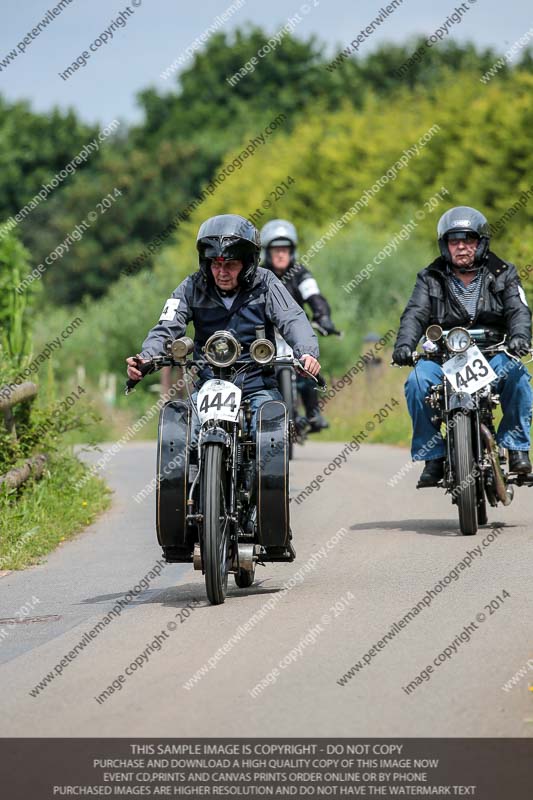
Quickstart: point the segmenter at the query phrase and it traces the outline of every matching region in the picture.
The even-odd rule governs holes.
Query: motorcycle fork
[[[475,398],[476,405],[472,415],[474,460],[477,469],[476,484],[476,496],[479,521],[486,516],[485,503],[485,480],[484,471],[485,467],[484,460],[484,443],[481,434],[481,416],[480,399],[476,393]]]
[[[449,389],[447,380],[445,378],[444,383],[444,394],[443,398],[444,408],[444,414],[446,433],[446,466],[445,483],[447,491],[452,487],[454,482],[454,476],[452,452],[452,446],[453,430],[450,426],[450,423],[453,418],[449,408]]]

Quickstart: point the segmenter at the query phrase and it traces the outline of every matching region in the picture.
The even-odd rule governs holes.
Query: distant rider
[[[324,335],[337,332],[331,318],[330,306],[320,291],[317,282],[310,271],[301,264],[297,263],[297,252],[298,236],[294,225],[286,220],[276,219],[265,224],[261,231],[262,261],[263,266],[272,271],[278,277],[301,308],[307,303],[311,309],[315,326]],[[305,407],[307,420],[311,426],[311,432],[317,432],[330,426],[319,410],[316,384],[310,379],[299,375],[297,385]]]

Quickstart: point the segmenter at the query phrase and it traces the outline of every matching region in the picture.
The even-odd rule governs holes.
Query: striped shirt
[[[482,283],[482,271],[478,270],[476,277],[471,282],[468,286],[450,271],[448,277],[449,286],[454,295],[468,313],[471,321],[473,320],[476,314]]]

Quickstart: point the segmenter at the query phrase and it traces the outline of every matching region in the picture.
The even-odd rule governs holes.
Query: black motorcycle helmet
[[[225,214],[212,217],[203,222],[199,229],[197,237],[197,248],[199,255],[199,268],[206,281],[213,283],[213,278],[210,266],[212,259],[219,257],[227,259],[236,259],[242,261],[243,267],[238,277],[239,285],[245,288],[251,287],[256,274],[260,250],[260,241],[259,232],[253,224],[242,216],[234,214]]]
[[[487,255],[490,242],[490,228],[487,220],[483,214],[474,208],[460,205],[449,210],[442,215],[438,223],[437,230],[440,252],[447,264],[451,265],[452,262],[448,247],[448,237],[453,234],[455,238],[461,238],[461,233],[464,237],[467,233],[474,233],[480,238],[476,249],[474,265],[469,271],[474,271],[480,268]]]

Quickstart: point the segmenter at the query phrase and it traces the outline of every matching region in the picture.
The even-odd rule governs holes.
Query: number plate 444
[[[198,411],[201,423],[211,420],[221,420],[236,421],[241,403],[241,389],[237,387],[232,383],[218,379],[212,379],[205,382],[198,391],[197,404]]]
[[[472,394],[498,378],[498,377],[488,361],[483,355],[477,346],[473,345],[464,353],[458,354],[443,364],[443,371],[446,377],[456,391],[460,391]]]

